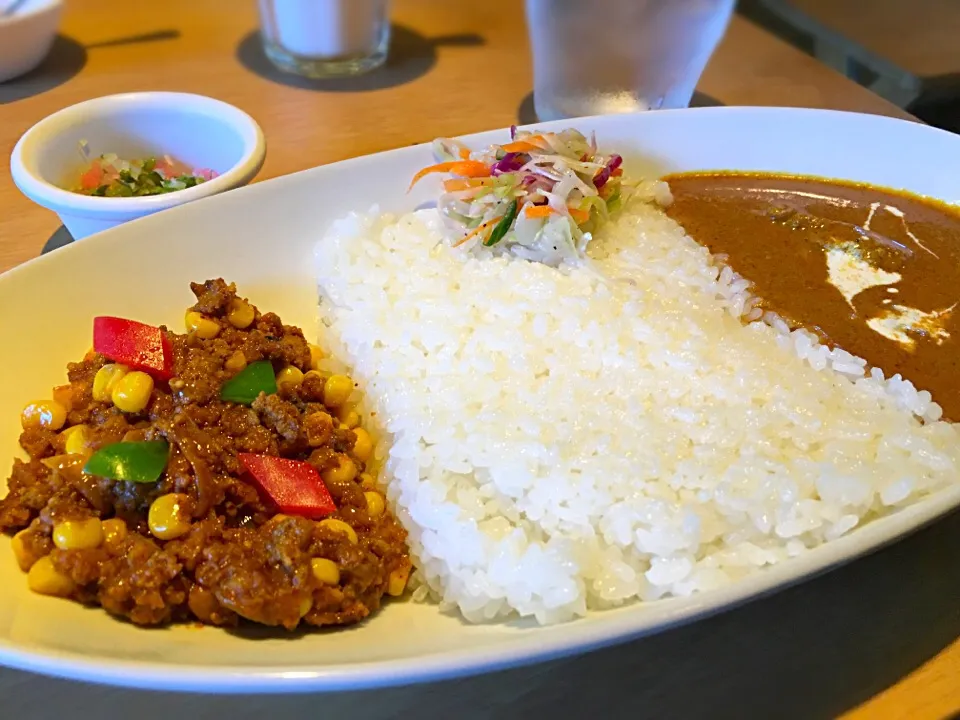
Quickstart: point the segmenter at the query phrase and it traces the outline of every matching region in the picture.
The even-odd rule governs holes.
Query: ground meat
[[[234,440],[234,448],[239,452],[273,455],[280,455],[279,442],[275,434],[271,433],[268,429],[258,424],[256,427],[252,428],[242,436]]]
[[[138,516],[145,516],[152,501],[164,493],[168,484],[166,478],[156,485],[117,481],[105,481],[112,492],[110,499],[114,513],[126,519]]]
[[[302,432],[301,427],[302,419],[301,414],[295,405],[282,399],[278,394],[268,395],[262,393],[254,402],[252,407],[258,413],[263,425],[272,430],[289,443],[295,442],[300,436]]]
[[[146,410],[126,415],[108,402],[93,401],[92,388],[97,371],[110,361],[93,351],[68,368],[70,406],[65,427],[84,424],[89,452],[123,440],[166,440],[171,446],[165,473],[154,483],[122,482],[84,474],[82,456],[65,456],[64,436],[47,430],[25,430],[20,443],[31,459],[14,461],[6,498],[0,499],[0,531],[11,533],[27,528],[20,536],[18,560],[24,569],[48,554],[57,570],[74,582],[73,600],[97,605],[136,624],[153,625],[190,619],[223,627],[249,621],[275,626],[347,624],[361,620],[378,609],[392,572],[410,569],[405,533],[390,511],[371,517],[359,476],[367,468],[353,453],[356,434],[335,420],[336,411],[323,405],[324,376],[310,371],[311,350],[299,328],[284,325],[277,315],[254,310],[254,322],[242,330],[232,325],[227,314],[238,300],[234,286],[219,279],[190,285],[198,301],[192,308],[220,326],[215,339],[164,331],[172,349],[175,375],[169,382],[156,382]],[[310,462],[321,474],[343,466],[356,468],[356,478],[326,479],[337,509],[331,517],[352,526],[356,540],[318,520],[280,514],[244,472],[238,453],[266,454]],[[307,374],[300,385],[261,396],[249,407],[219,400],[221,385],[239,371],[234,361],[240,351],[248,363],[268,359],[277,371],[290,364]],[[89,549],[56,549],[51,536],[58,523],[90,519],[114,522],[122,519],[125,532]],[[181,493],[191,527],[185,534],[167,541],[153,536],[148,519],[151,503],[168,493]],[[319,558],[335,561],[341,575],[338,584],[327,584],[313,575],[312,560]]]
[[[216,316],[224,314],[229,304],[236,296],[236,287],[232,284],[227,284],[223,279],[212,279],[202,284],[198,283],[190,283],[191,291],[195,294],[197,301],[193,309],[203,314]]]
[[[40,428],[41,429],[30,429],[23,432],[20,439],[20,444],[30,457],[38,459],[51,456],[55,454],[55,441],[56,435],[52,431]]]
[[[186,603],[186,587],[180,575],[182,568],[174,555],[161,549],[155,542],[139,535],[131,535],[128,540],[118,545],[100,565],[97,599],[104,609],[113,614],[127,618],[136,624],[151,625],[161,624],[173,619]],[[66,556],[79,554],[85,551],[69,551]]]
[[[308,373],[304,379],[298,390],[300,398],[306,402],[322,403],[325,380],[319,373]]]
[[[356,440],[356,436],[353,431],[347,428],[342,427],[334,430],[332,435],[331,442],[333,449],[339,453],[349,453],[354,446]]]
[[[8,494],[0,502],[0,530],[8,532],[18,530],[27,526],[40,512],[63,485],[63,479],[38,460],[31,460],[28,464],[15,458],[11,475],[7,482]]]
[[[203,557],[195,572],[196,582],[214,594],[219,604],[248,620],[267,625],[281,625],[289,629],[296,627],[305,613],[311,608],[313,583],[309,562],[303,554],[297,553],[295,567],[284,567],[271,561],[272,552],[265,545],[268,534],[257,528],[239,528],[225,533],[223,542],[212,542],[204,548]]]
[[[283,325],[279,317],[272,313],[266,313],[257,320],[254,332],[250,334],[252,339],[260,340],[259,350],[263,357],[288,365],[292,365],[305,372],[309,370],[311,358],[309,346],[305,339],[301,330],[297,328]]]
[[[40,511],[39,520],[43,523],[51,527],[59,523],[69,521],[77,521],[92,517],[98,517],[96,510],[70,485],[64,483],[48,501],[44,508]]]

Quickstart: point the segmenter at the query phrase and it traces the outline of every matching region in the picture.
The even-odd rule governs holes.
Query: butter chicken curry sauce
[[[12,549],[32,591],[97,605],[140,626],[190,620],[230,627],[242,620],[286,627],[350,624],[362,620],[379,607],[383,596],[403,593],[411,567],[403,530],[392,514],[368,469],[374,446],[351,402],[355,385],[348,376],[320,372],[322,351],[307,343],[302,332],[237,296],[234,286],[216,279],[191,285],[197,301],[185,312],[185,334],[123,318],[99,317],[93,321],[92,349],[81,361],[67,364],[68,383],[54,388],[51,398],[29,403],[23,410],[21,444],[30,459],[14,461],[6,496],[0,500],[0,530],[13,535]]]
[[[960,210],[941,203],[886,189],[806,177],[732,173],[698,174],[677,174],[666,178],[675,199],[666,212],[692,236],[753,284],[752,292],[760,299],[759,307],[777,313],[792,327],[807,327],[828,343],[865,359],[870,366],[881,368],[888,377],[898,373],[921,390],[928,390],[950,420],[960,421],[960,354],[960,313],[955,311],[960,295]]]

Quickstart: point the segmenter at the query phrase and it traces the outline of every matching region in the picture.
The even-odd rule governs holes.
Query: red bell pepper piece
[[[262,490],[283,513],[317,519],[335,512],[337,508],[329,492],[316,469],[308,463],[268,455],[241,453],[237,457]]]
[[[169,341],[159,328],[134,321],[113,317],[101,316],[94,318],[94,350],[112,360],[138,370],[144,371],[161,380],[169,380],[173,375],[173,354]]]

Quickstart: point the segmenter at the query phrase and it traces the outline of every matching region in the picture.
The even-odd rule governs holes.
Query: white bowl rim
[[[12,150],[10,164],[12,177],[20,190],[33,201],[58,213],[62,211],[75,215],[106,220],[130,218],[168,208],[231,189],[251,178],[262,165],[266,151],[265,137],[261,127],[249,114],[226,102],[212,97],[190,93],[159,91],[141,91],[97,97],[66,107],[42,119],[23,134]],[[243,148],[240,160],[215,178],[190,188],[155,196],[107,198],[84,195],[67,190],[43,179],[32,165],[36,149],[63,129],[71,125],[71,120],[86,111],[101,106],[123,108],[131,106],[189,108],[214,117],[237,130],[242,138]]]
[[[51,12],[63,6],[65,0],[43,0],[38,6],[9,16],[0,16],[0,28],[9,27],[26,20],[32,19],[39,15]]]

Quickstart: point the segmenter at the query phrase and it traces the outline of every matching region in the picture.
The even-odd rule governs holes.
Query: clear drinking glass
[[[699,78],[727,28],[736,0],[526,0],[526,11],[534,62],[534,105],[540,120],[651,109],[687,107]]]
[[[317,78],[359,74],[376,68],[386,60],[390,37],[389,0],[258,0],[264,54],[281,70],[308,77]]]

